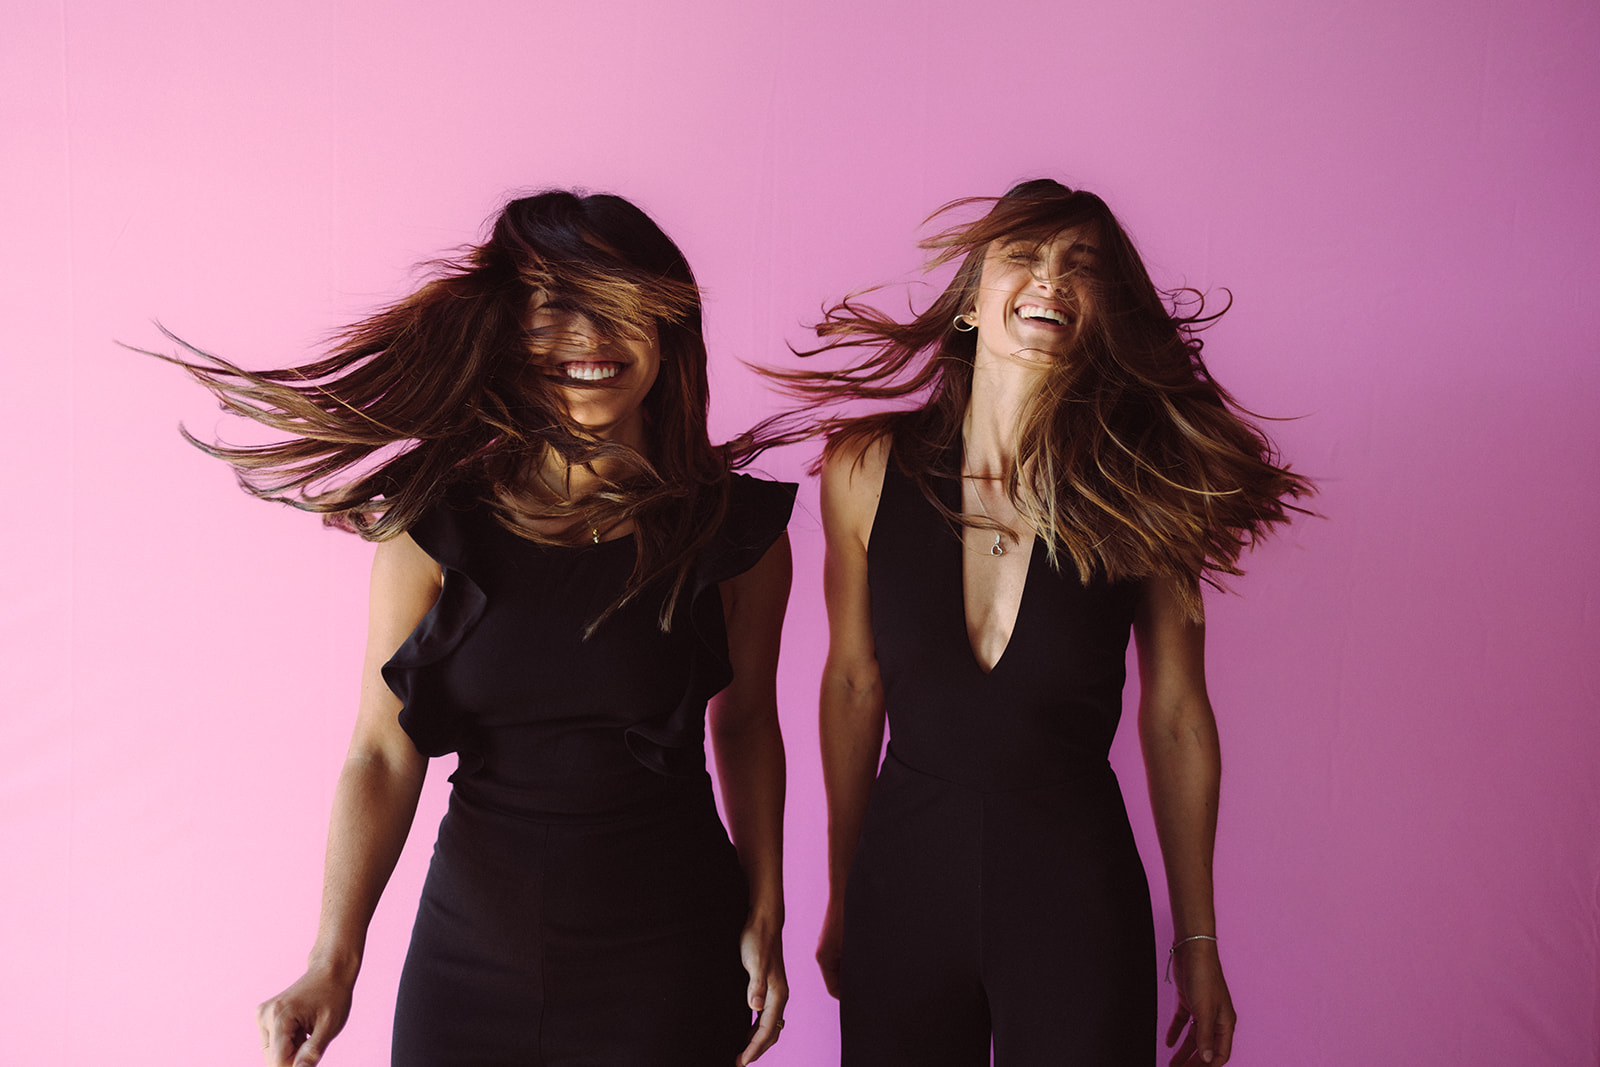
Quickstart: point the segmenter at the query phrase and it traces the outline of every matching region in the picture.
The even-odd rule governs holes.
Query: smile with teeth
[[[1025,305],[1017,309],[1016,314],[1021,318],[1032,321],[1042,321],[1063,326],[1070,325],[1070,317],[1061,310],[1034,305]]]
[[[603,361],[565,362],[560,369],[567,379],[588,382],[601,381],[612,378],[621,372],[623,364],[617,362]]]

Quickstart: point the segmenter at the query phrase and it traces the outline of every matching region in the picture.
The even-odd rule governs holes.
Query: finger
[[[789,999],[789,992],[776,982],[770,982],[766,999],[766,1007],[756,1019],[754,1032],[750,1033],[750,1042],[739,1055],[739,1065],[750,1064],[778,1041],[778,1035],[784,1027],[784,1007]]]
[[[1194,1028],[1190,1027],[1177,1049],[1169,1060],[1169,1064],[1176,1066],[1190,1064],[1193,1060],[1196,1050]]]
[[[753,1011],[760,1012],[765,1008],[770,969],[768,945],[758,932],[747,926],[741,938],[741,962],[748,975],[746,999],[748,1007]]]
[[[1213,1063],[1215,1067],[1220,1067],[1231,1058],[1231,1047],[1233,1035],[1236,1024],[1236,1018],[1231,1007],[1219,1014],[1216,1030],[1216,1057]]]
[[[298,1053],[292,1061],[292,1067],[312,1067],[322,1059],[323,1049],[314,1037],[308,1037],[305,1042],[301,1045]]]
[[[313,1058],[308,1061],[302,1058],[310,1043],[307,1031],[299,1025],[287,1020],[280,1020],[280,1024],[274,1031],[269,1062],[276,1067],[299,1067],[306,1063],[315,1063],[320,1057],[320,1050],[313,1050]]]
[[[766,986],[761,967],[751,971],[747,989],[747,1004],[752,1011],[761,1012],[765,1005],[766,1000],[765,995]]]
[[[1211,1064],[1215,1057],[1215,1012],[1202,1011],[1195,1016],[1192,1032],[1201,1062]]]
[[[262,1030],[262,1050],[265,1061],[272,1067],[290,1067],[295,1050],[299,1028],[286,1013],[279,1012],[275,1006],[263,1005],[260,1014],[265,1017],[258,1025]]]
[[[1165,1046],[1171,1048],[1176,1044],[1185,1026],[1191,1018],[1189,1012],[1180,1005],[1176,1010],[1173,1018],[1167,1029],[1165,1037]]]
[[[274,1062],[271,1048],[273,1037],[275,1009],[272,1001],[266,1001],[258,1005],[256,1009],[256,1020],[260,1044],[259,1046],[264,1058],[270,1063]]]
[[[294,1048],[292,1041],[286,1036],[275,1032],[269,1039],[267,1045],[263,1051],[264,1058],[271,1067],[291,1067]]]
[[[277,1004],[263,1005],[267,1029],[267,1045],[264,1051],[265,1060],[273,1067],[311,1067],[320,1061],[325,1050],[326,1038],[317,1036],[328,1028],[327,1022],[313,1022],[309,1029],[292,1011],[282,1010]]]

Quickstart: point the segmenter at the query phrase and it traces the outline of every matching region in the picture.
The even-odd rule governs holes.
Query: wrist
[[[1186,956],[1195,951],[1208,952],[1215,957],[1218,949],[1218,938],[1211,934],[1191,934],[1175,939],[1169,948],[1164,981],[1170,984],[1175,960],[1180,954]]]
[[[1170,950],[1175,950],[1181,947],[1189,945],[1210,945],[1214,947],[1219,943],[1216,934],[1206,933],[1194,933],[1190,934],[1175,936]]]
[[[754,901],[748,911],[747,925],[767,927],[776,930],[781,930],[785,922],[785,911],[781,899],[776,901]]]
[[[307,971],[323,974],[347,985],[353,985],[364,961],[362,946],[326,946],[318,945],[313,947],[307,961]]]

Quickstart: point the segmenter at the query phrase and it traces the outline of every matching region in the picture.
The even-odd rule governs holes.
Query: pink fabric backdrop
[[[110,344],[157,342],[152,317],[246,363],[300,359],[324,332],[408,285],[407,265],[470,239],[506,192],[569,183],[633,196],[682,243],[707,289],[717,430],[730,434],[769,409],[769,398],[737,359],[777,359],[825,298],[913,272],[918,221],[939,202],[1046,173],[1104,192],[1135,232],[1161,282],[1233,289],[1237,306],[1207,338],[1213,368],[1248,406],[1276,415],[1283,450],[1323,484],[1322,511],[1255,555],[1237,596],[1211,598],[1212,681],[1228,755],[1217,869],[1223,949],[1241,1015],[1238,1064],[1600,1064],[1600,671],[1600,419],[1599,8],[1589,0],[1264,3],[1253,0],[1052,0],[976,8],[943,0],[439,5],[310,0],[251,5],[14,0],[0,52],[4,313],[0,806],[0,1058],[13,1063],[257,1063],[251,1007],[298,973],[314,927],[327,805],[352,717],[370,549],[299,514],[249,501],[173,432],[180,418],[203,434],[221,426],[214,407],[169,369]],[[838,1029],[809,957],[821,908],[823,819],[812,700],[824,642],[814,487],[807,487],[793,528],[798,571],[781,680],[791,766],[788,836],[790,1022],[773,1067],[831,1063]],[[438,763],[411,844],[377,917],[354,1016],[328,1063],[384,1064],[394,986],[449,767]],[[1164,896],[1131,729],[1114,752],[1160,902]],[[766,467],[794,477],[806,457],[783,454]]]

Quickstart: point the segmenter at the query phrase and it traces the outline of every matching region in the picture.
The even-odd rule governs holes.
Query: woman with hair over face
[[[371,916],[407,835],[430,756],[459,755],[401,980],[392,1053],[395,1065],[748,1064],[776,1040],[787,995],[782,958],[781,825],[785,771],[773,679],[791,571],[786,527],[794,487],[729,473],[747,454],[708,442],[707,373],[698,288],[681,252],[641,210],[620,197],[554,191],[512,201],[496,219],[491,236],[409,296],[345,331],[328,358],[284,371],[253,372],[188,346],[178,361],[233,410],[290,435],[279,444],[240,448],[194,443],[233,464],[248,492],[315,511],[377,543],[360,711],[331,816],[321,919],[306,973],[257,1011],[268,1063],[315,1064],[345,1022]],[[706,705],[732,841],[718,818],[703,754]]]
[[[954,280],[926,312],[903,324],[851,298],[831,309],[819,327],[820,349],[865,352],[849,369],[774,372],[807,402],[917,398],[912,409],[819,420],[830,436],[821,462],[830,642],[821,693],[821,731],[829,816],[830,896],[817,956],[840,1007],[844,1065],[982,1065],[1073,1064],[1150,1064],[1156,1031],[1153,932],[1148,887],[1107,753],[1118,724],[1129,630],[1136,639],[1141,687],[1138,721],[1176,931],[1169,957],[1180,1005],[1166,1036],[1176,1063],[1226,1062],[1235,1019],[1217,948],[1211,868],[1221,761],[1203,670],[1202,578],[1238,572],[1237,557],[1311,486],[1284,467],[1205,369],[1195,331],[1212,318],[1167,307],[1119,223],[1098,197],[1043,179],[1016,186],[976,221],[937,235],[935,264],[961,260]],[[886,717],[891,741],[878,767]]]

